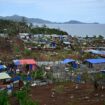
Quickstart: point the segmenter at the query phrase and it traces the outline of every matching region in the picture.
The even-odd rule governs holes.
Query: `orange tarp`
[[[36,64],[36,61],[33,59],[21,59],[23,60],[19,60],[20,64],[24,65],[27,64]]]

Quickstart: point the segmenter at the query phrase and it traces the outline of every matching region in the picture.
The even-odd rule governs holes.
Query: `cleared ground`
[[[104,105],[105,103],[105,90],[100,90],[94,91],[93,85],[91,84],[79,84],[77,87],[76,84],[66,83],[68,84],[50,85],[38,87],[32,87],[30,94],[30,98],[31,96],[33,100],[36,100],[40,102],[40,105]]]

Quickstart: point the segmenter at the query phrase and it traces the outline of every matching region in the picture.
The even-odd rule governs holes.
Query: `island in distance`
[[[12,15],[14,16],[4,16],[6,17],[0,16],[0,19],[9,20],[18,21],[22,21],[23,17],[25,19],[27,23],[32,23],[45,24],[100,24],[97,22],[91,23],[87,23],[75,20],[71,20],[66,22],[62,22],[58,23],[59,22],[54,22],[42,19],[38,18],[30,18],[22,16],[16,15]]]

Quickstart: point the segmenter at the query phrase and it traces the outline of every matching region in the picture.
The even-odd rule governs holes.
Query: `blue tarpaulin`
[[[31,76],[27,76],[26,80],[31,81],[32,80]]]
[[[21,77],[19,76],[17,76],[13,78],[12,77],[12,81],[16,81],[21,80]]]
[[[87,59],[84,61],[94,64],[101,63],[105,63],[105,59],[104,58],[101,58],[97,59]]]
[[[33,66],[31,64],[30,63],[29,68],[31,71]]]
[[[78,64],[75,62],[72,63],[73,67],[74,68],[78,68]]]
[[[81,79],[81,75],[77,75],[76,80],[77,83],[80,83]]]
[[[61,62],[64,64],[71,63],[69,62],[74,62],[76,60],[70,59],[65,59]]]
[[[0,71],[2,69],[6,69],[6,66],[4,65],[0,65]]]
[[[19,60],[13,60],[13,63],[16,65],[20,65],[20,64]]]

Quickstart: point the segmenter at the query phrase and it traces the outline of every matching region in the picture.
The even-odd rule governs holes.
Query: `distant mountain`
[[[64,22],[64,24],[100,24],[96,22],[92,23],[87,23],[74,20],[70,20],[72,21]]]
[[[58,22],[52,22],[50,21],[37,18],[30,18],[22,16],[15,15],[11,16],[4,16],[6,17],[0,16],[0,19],[9,20],[18,21],[22,21],[23,17],[24,19],[27,23],[35,23],[48,24],[100,24],[96,22],[92,23],[86,23],[75,20],[71,20],[71,21],[56,23]]]
[[[67,22],[64,22],[64,24],[86,24],[86,23],[74,20],[71,20]]]
[[[8,16],[4,17],[0,16],[0,19],[9,20],[18,21],[22,21],[23,17],[24,19],[27,23],[39,23],[46,24],[44,23],[49,24],[53,23],[52,22],[45,20],[37,18],[30,18],[22,16],[14,15],[12,16]]]

